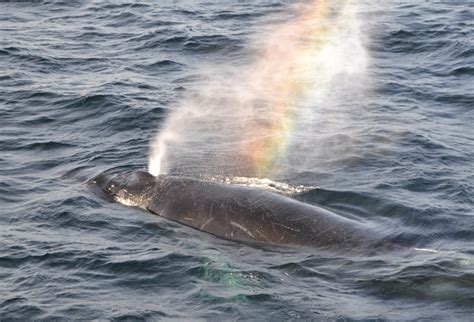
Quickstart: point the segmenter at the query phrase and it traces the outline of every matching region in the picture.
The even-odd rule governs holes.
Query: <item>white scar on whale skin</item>
[[[200,228],[200,230],[203,230],[206,225],[210,223],[213,219],[214,218],[209,218]]]
[[[137,198],[133,198],[133,199],[129,197],[116,195],[115,197],[114,195],[114,200],[119,203],[127,206],[136,207],[143,208],[141,209],[147,210],[146,205],[144,198],[139,198],[137,201]]]
[[[292,228],[283,224],[279,223],[274,223],[277,225],[283,227],[288,230],[290,230],[296,232],[300,232],[300,230],[298,229]]]
[[[230,220],[230,224],[233,226],[238,228],[246,233],[246,234],[255,239],[255,236],[247,229],[241,225],[235,222],[231,221]]]
[[[114,199],[119,203],[124,205],[133,207],[137,207],[140,205],[136,203],[136,202],[129,198],[125,198],[117,196],[115,196]]]

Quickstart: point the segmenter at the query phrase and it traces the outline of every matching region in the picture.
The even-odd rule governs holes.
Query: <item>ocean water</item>
[[[181,1],[8,1],[0,3],[0,319],[99,319],[134,320],[177,319],[249,319],[253,320],[338,319],[470,320],[474,314],[474,7],[471,1],[362,1],[356,6],[361,36],[367,57],[362,90],[352,93],[354,78],[339,90],[333,92],[333,105],[307,101],[311,109],[319,111],[318,119],[297,123],[297,148],[288,152],[283,169],[270,178],[289,185],[311,187],[297,196],[300,200],[386,227],[405,246],[407,251],[365,255],[349,250],[343,254],[320,249],[265,249],[223,240],[133,208],[109,202],[96,195],[86,184],[89,179],[106,170],[147,169],[151,141],[186,98],[198,93],[209,79],[203,71],[234,72],[252,65],[258,55],[258,40],[275,26],[295,19],[295,4],[291,1]],[[190,175],[243,175],[233,171],[213,173],[197,155],[211,145],[181,151],[168,171]],[[216,132],[229,121],[220,116]]]

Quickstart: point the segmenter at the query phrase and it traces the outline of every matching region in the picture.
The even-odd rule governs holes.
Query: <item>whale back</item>
[[[289,197],[263,190],[222,183],[211,182],[187,178],[165,176],[159,179],[161,187],[146,209],[156,214],[212,234],[228,239],[249,242],[259,242],[269,244],[325,246],[338,246],[348,248],[376,240],[376,234],[369,234],[372,238],[366,238],[367,227],[361,222],[346,218],[322,208],[301,202]]]
[[[245,242],[286,245],[329,247],[345,250],[362,245],[373,246],[380,242],[383,238],[364,222],[344,217],[323,208],[298,201],[292,198],[264,190],[191,178],[162,175],[155,177],[143,170],[115,175],[106,174],[100,175],[92,180],[103,191],[122,204],[140,207],[163,217],[223,238]]]

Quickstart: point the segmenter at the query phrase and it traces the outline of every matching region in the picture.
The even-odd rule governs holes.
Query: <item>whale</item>
[[[348,218],[321,207],[303,202],[288,196],[262,189],[185,177],[166,175],[154,176],[144,171],[129,171],[121,173],[102,173],[89,181],[103,193],[114,201],[128,206],[139,207],[159,216],[225,239],[239,242],[288,246],[301,246],[340,249],[352,249],[358,247],[376,248],[385,243],[384,236],[362,219]]]

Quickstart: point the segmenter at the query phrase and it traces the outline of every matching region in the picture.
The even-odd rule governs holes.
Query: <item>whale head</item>
[[[90,183],[95,184],[101,191],[110,196],[116,201],[125,205],[146,208],[152,196],[154,187],[156,186],[157,178],[145,171],[134,171],[117,174],[104,173],[97,176],[90,180]]]

